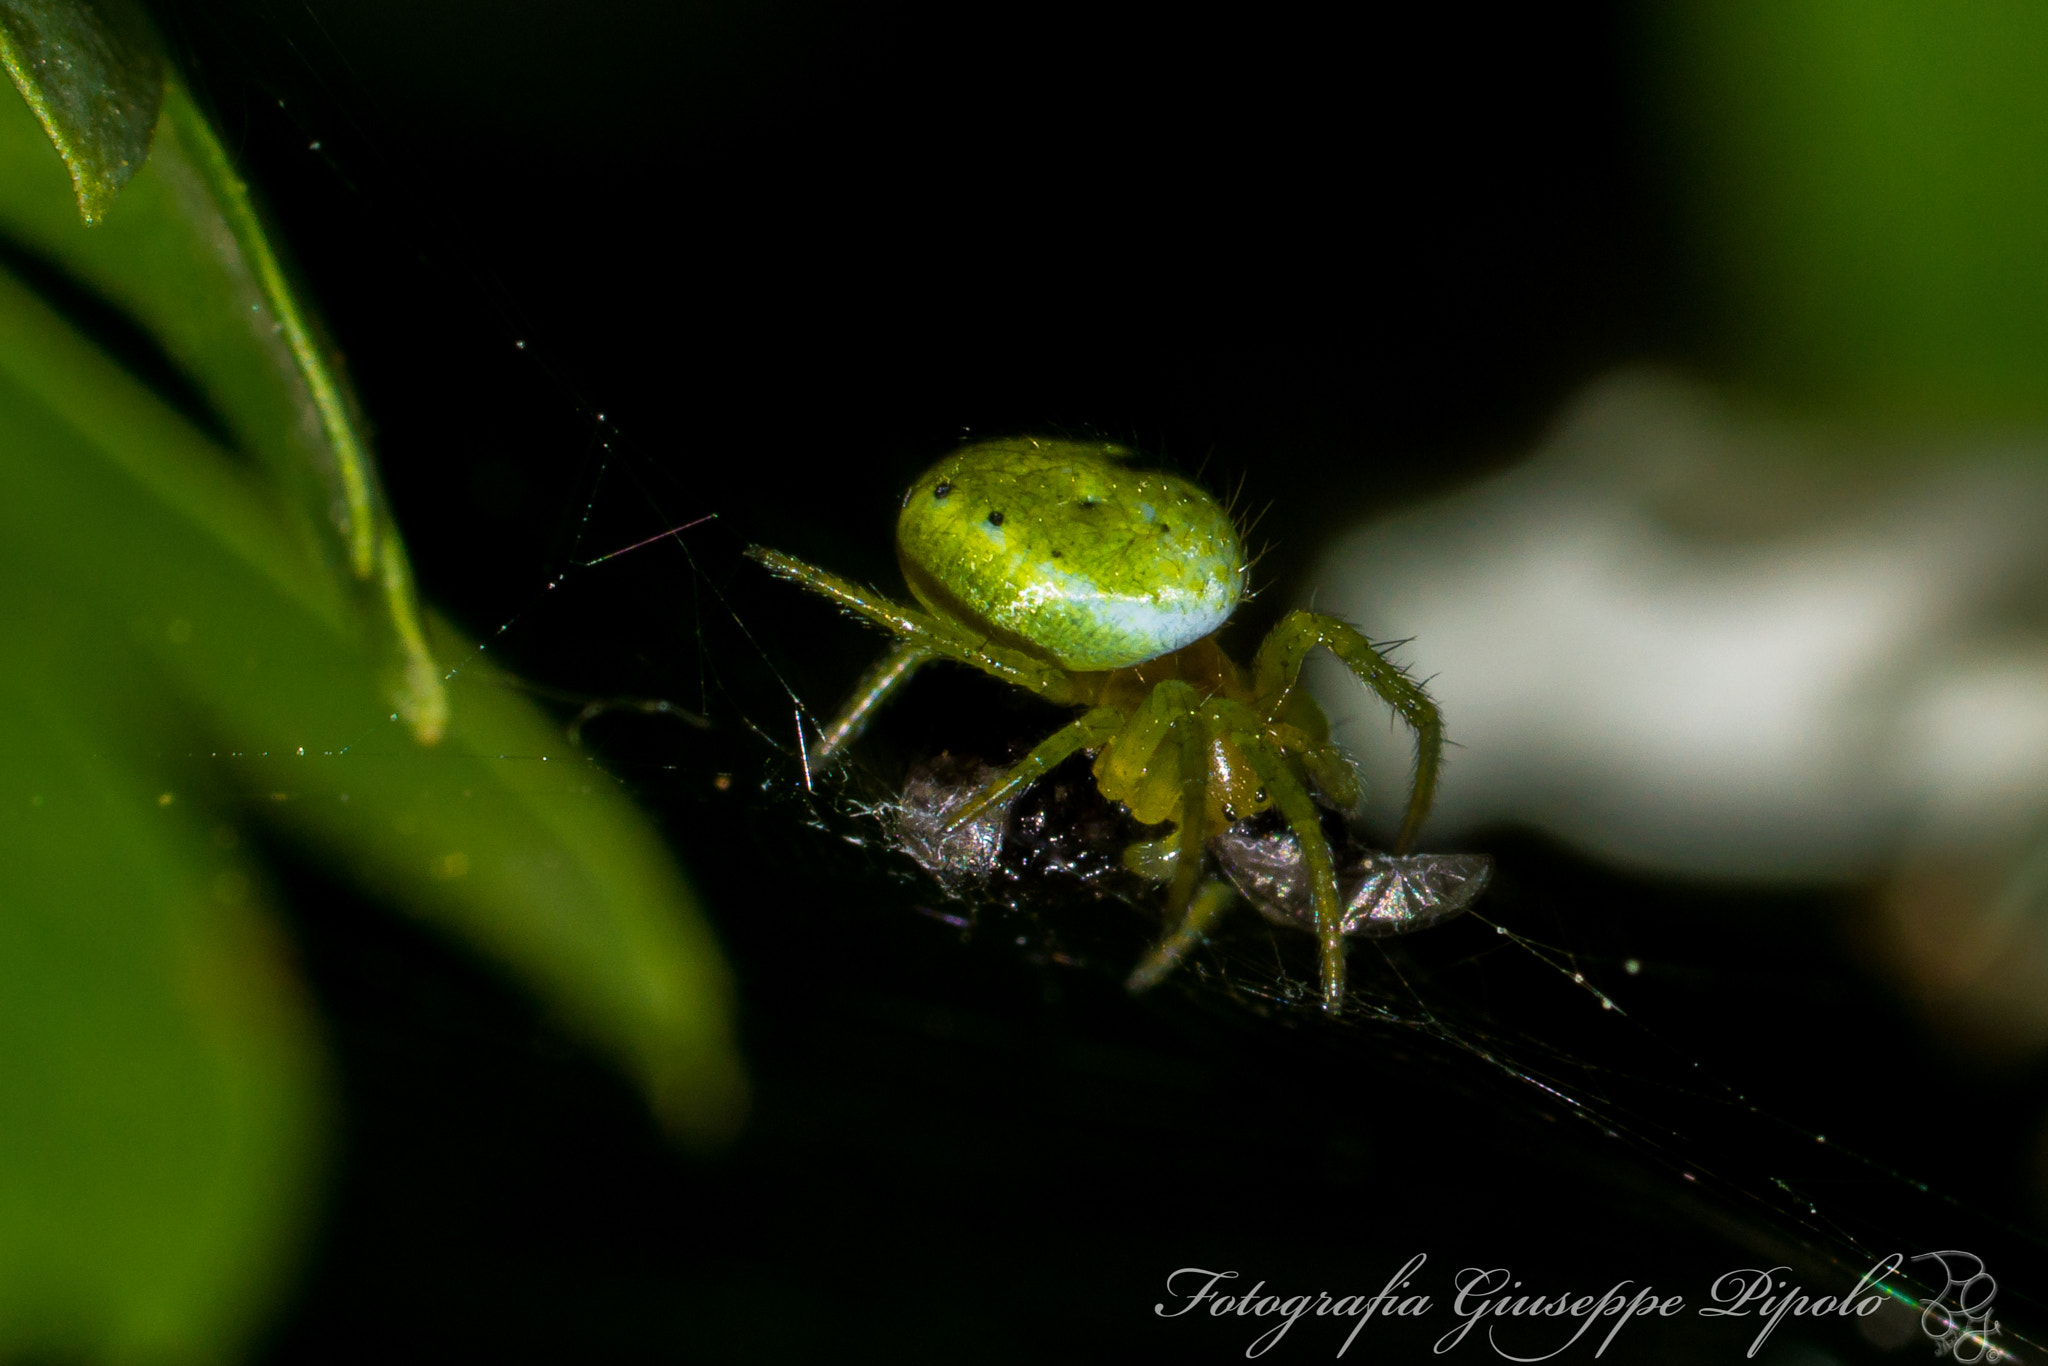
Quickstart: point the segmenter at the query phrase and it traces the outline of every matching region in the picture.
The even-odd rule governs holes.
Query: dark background
[[[1397,1018],[1334,1026],[1191,981],[1133,1002],[1117,984],[1152,928],[1121,907],[986,908],[965,943],[933,887],[848,844],[843,804],[805,799],[788,751],[794,693],[829,710],[880,642],[755,571],[737,552],[757,540],[887,586],[899,489],[965,433],[1063,432],[1119,438],[1266,506],[1261,589],[1229,640],[1255,643],[1328,531],[1503,465],[1582,381],[1624,360],[1713,364],[1624,7],[1421,7],[1335,20],[1324,7],[1208,14],[1131,6],[352,4],[182,0],[162,11],[197,85],[272,207],[351,367],[426,594],[467,632],[486,636],[569,719],[587,700],[661,697],[709,715],[710,729],[622,713],[591,723],[586,740],[665,822],[734,958],[758,1109],[734,1151],[696,1160],[667,1148],[626,1086],[504,983],[304,865],[291,876],[305,966],[329,1018],[346,1125],[323,1233],[268,1356],[276,1362],[413,1355],[595,1360],[1237,1358],[1263,1325],[1153,1316],[1175,1267],[1229,1267],[1278,1291],[1374,1292],[1415,1251],[1437,1296],[1457,1266],[1511,1266],[1535,1291],[1595,1293],[1627,1277],[1701,1305],[1720,1272],[1783,1263],[1814,1293],[1840,1293],[1876,1253],[1961,1245],[1993,1265],[2009,1320],[2038,1322],[2042,1072],[1982,1074],[1930,1040],[1853,952],[1854,895],[1770,894],[1632,880],[1510,831],[1491,842],[1501,878],[1482,909],[1625,999],[1627,1021],[1476,921],[1354,958],[1362,992]],[[939,747],[994,753],[1047,719],[983,679],[941,672],[916,684],[853,781],[882,791],[904,756]],[[1688,1318],[1629,1326],[1606,1360],[1732,1361],[1753,1330]],[[1762,1360],[1853,1360],[1877,1351],[1848,1325],[1784,1325]],[[1367,1325],[1355,1354],[1417,1360],[1452,1322],[1443,1304],[1418,1326]],[[718,521],[596,570],[581,561],[710,512]],[[1343,1335],[1310,1320],[1271,1356],[1320,1357]]]

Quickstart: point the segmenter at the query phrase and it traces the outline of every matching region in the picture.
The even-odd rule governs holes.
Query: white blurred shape
[[[1906,781],[1918,781],[1927,837],[1946,845],[2011,841],[2040,821],[2043,785],[2048,783],[2048,651],[2015,649],[2012,653],[1934,676],[1901,719],[1900,765]]]
[[[1613,860],[1679,873],[1796,879],[1857,877],[1878,871],[1910,832],[1984,819],[2033,820],[2048,806],[2048,663],[2038,614],[2048,580],[2048,451],[1900,452],[1804,451],[1818,436],[1733,416],[1710,392],[1641,373],[1603,381],[1572,410],[1556,437],[1518,469],[1448,500],[1376,522],[1337,544],[1316,578],[1315,606],[1359,624],[1374,640],[1412,638],[1399,652],[1442,704],[1453,744],[1427,844],[1451,843],[1490,823],[1528,823]],[[1311,681],[1369,779],[1368,821],[1388,828],[1406,789],[1410,739],[1340,667],[1321,660]]]

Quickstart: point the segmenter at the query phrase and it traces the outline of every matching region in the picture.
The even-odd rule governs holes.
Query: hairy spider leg
[[[1288,613],[1261,644],[1254,663],[1255,697],[1268,720],[1276,719],[1296,686],[1303,660],[1318,645],[1326,647],[1416,732],[1416,749],[1409,804],[1393,852],[1408,852],[1433,801],[1441,760],[1443,725],[1440,710],[1421,687],[1378,654],[1363,634],[1341,620],[1297,609]]]
[[[1245,747],[1248,757],[1299,844],[1308,869],[1320,951],[1321,976],[1325,1011],[1334,1012],[1341,1006],[1348,978],[1344,935],[1334,856],[1321,828],[1320,815],[1306,788],[1294,775],[1284,756],[1266,744],[1254,743]]]
[[[864,733],[875,711],[922,666],[938,656],[927,644],[914,640],[903,640],[892,647],[862,676],[852,696],[829,725],[822,730],[820,744],[813,758],[814,764],[822,770]]]
[[[1283,722],[1274,722],[1264,725],[1264,732],[1269,740],[1283,752],[1298,761],[1323,797],[1339,810],[1347,811],[1356,806],[1362,794],[1358,776],[1349,759],[1341,750],[1326,741],[1319,741],[1299,727]]]
[[[1216,921],[1231,908],[1236,899],[1235,889],[1225,880],[1211,878],[1200,884],[1179,924],[1149,952],[1126,981],[1126,989],[1134,993],[1149,990],[1166,978],[1192,949],[1203,941]]]
[[[1183,681],[1171,678],[1154,684],[1129,712],[1125,726],[1110,739],[1098,755],[1093,770],[1099,789],[1108,800],[1122,802],[1140,824],[1155,824],[1176,819],[1181,797],[1181,748],[1167,746],[1202,701],[1195,688]]]
[[[877,592],[857,587],[848,580],[789,555],[756,545],[748,547],[747,554],[779,577],[828,600],[907,643],[921,645],[935,656],[965,663],[1061,705],[1081,701],[1067,672],[1054,664],[977,635],[919,609],[900,604]]]
[[[1193,690],[1184,684],[1162,684],[1116,740],[1126,775],[1142,769],[1144,782],[1162,771],[1156,760],[1171,741],[1178,741],[1178,795],[1169,816],[1177,825],[1170,837],[1133,846],[1146,854],[1138,863],[1152,863],[1160,845],[1171,847],[1171,885],[1165,907],[1167,933],[1126,981],[1127,989],[1137,993],[1157,984],[1229,906],[1234,894],[1226,884],[1203,877],[1205,848],[1210,829],[1212,750],[1217,728],[1210,701],[1190,707]],[[1155,802],[1160,794],[1156,785],[1149,794]]]
[[[1234,890],[1218,879],[1203,880],[1203,860],[1211,819],[1210,787],[1219,785],[1224,807],[1247,811],[1275,805],[1304,852],[1316,921],[1325,1009],[1338,1010],[1346,990],[1347,968],[1335,858],[1322,831],[1319,811],[1294,766],[1301,761],[1287,745],[1319,748],[1293,726],[1268,722],[1251,706],[1215,695],[1189,707],[1192,688],[1164,683],[1113,743],[1097,776],[1135,788],[1123,800],[1147,802],[1142,819],[1174,818],[1179,826],[1169,837],[1133,847],[1124,861],[1139,872],[1171,863],[1173,888],[1168,900],[1169,931],[1127,982],[1132,990],[1142,990],[1158,982],[1206,933],[1235,900]],[[1157,753],[1168,749],[1168,737],[1179,738],[1179,798],[1171,812],[1160,812]],[[1262,790],[1255,790],[1251,774],[1221,767],[1229,750],[1241,755]]]
[[[991,807],[1030,786],[1074,753],[1102,746],[1124,727],[1127,719],[1118,709],[1106,706],[1094,708],[1039,743],[1024,758],[989,783],[945,821],[943,832],[949,834],[965,825]]]
[[[1181,739],[1181,790],[1174,844],[1173,880],[1164,911],[1168,931],[1127,979],[1126,989],[1134,992],[1148,989],[1165,976],[1194,945],[1202,941],[1211,923],[1228,907],[1232,898],[1227,884],[1203,878],[1205,849],[1209,832],[1211,723],[1205,707],[1186,716],[1177,728]]]
[[[1166,907],[1167,924],[1177,924],[1183,917],[1201,880],[1208,831],[1210,763],[1209,720],[1204,710],[1197,710],[1182,721],[1176,730],[1180,743],[1180,799],[1178,804],[1174,877]]]

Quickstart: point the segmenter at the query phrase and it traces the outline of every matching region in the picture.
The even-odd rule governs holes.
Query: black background
[[[1564,396],[1618,361],[1711,364],[1625,9],[1609,6],[1197,11],[1131,6],[311,4],[186,0],[161,11],[198,87],[269,202],[352,370],[426,594],[467,632],[486,635],[569,716],[587,699],[663,696],[712,716],[707,732],[660,718],[604,717],[589,740],[669,828],[735,961],[757,1112],[730,1154],[692,1160],[665,1146],[627,1087],[509,986],[305,865],[290,874],[306,970],[328,1016],[345,1112],[326,1220],[270,1360],[485,1355],[546,1360],[1237,1358],[1259,1328],[1152,1313],[1175,1267],[1230,1267],[1279,1291],[1373,1292],[1415,1251],[1438,1297],[1455,1267],[1509,1265],[1536,1290],[1595,1293],[1626,1277],[1700,1304],[1721,1271],[1786,1262],[1815,1294],[1844,1289],[1864,1252],[1969,1246],[1993,1262],[2014,1318],[2044,1281],[2033,1186],[2043,1074],[1980,1073],[1940,1050],[1856,957],[1854,895],[1771,895],[1632,880],[1506,831],[1490,916],[1565,950],[1632,1009],[1629,1023],[1474,923],[1355,969],[1395,1000],[1402,968],[1448,1028],[1337,1027],[1183,983],[1133,1002],[1116,985],[1150,928],[1126,910],[1005,921],[962,944],[925,886],[813,828],[785,748],[784,693],[829,708],[879,644],[739,559],[752,540],[888,585],[893,505],[907,479],[967,433],[1070,432],[1116,437],[1268,504],[1261,596],[1231,629],[1240,650],[1289,602],[1305,558],[1332,528],[1499,467],[1534,440]],[[878,738],[871,773],[920,748],[1008,745],[1045,719],[978,677],[923,678]],[[1607,1360],[1733,1361],[1755,1330],[1688,1318],[1629,1326]],[[710,512],[687,561],[669,544],[570,578],[559,610],[541,585],[579,560]],[[1420,1360],[1451,1320],[1441,1304],[1420,1326],[1368,1325],[1353,1356]],[[1804,1343],[1852,1360],[1875,1351],[1848,1326],[1784,1326],[1769,1341],[1784,1362]],[[1309,1321],[1268,1359],[1321,1358],[1342,1335]],[[1588,1111],[1510,1074],[1540,1071]],[[1918,1197],[1900,1171],[1963,1203]]]

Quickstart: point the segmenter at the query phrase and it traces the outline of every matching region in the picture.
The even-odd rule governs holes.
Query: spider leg
[[[1209,768],[1207,723],[1198,712],[1181,725],[1181,792],[1174,877],[1167,905],[1169,919],[1178,919],[1186,910],[1201,879],[1207,837]]]
[[[904,640],[924,646],[935,656],[957,660],[1061,704],[1077,701],[1074,682],[1064,669],[1019,650],[982,638],[917,608],[907,606],[795,557],[754,544],[745,552],[780,578],[832,601],[847,611]]]
[[[1395,845],[1395,853],[1408,851],[1433,802],[1441,761],[1443,722],[1439,709],[1423,688],[1379,655],[1360,631],[1337,619],[1297,609],[1286,616],[1261,645],[1254,664],[1256,701],[1268,719],[1277,719],[1297,684],[1302,661],[1317,644],[1326,647],[1416,732],[1416,752],[1409,803]]]
[[[937,656],[930,647],[915,640],[906,639],[898,642],[863,675],[852,696],[833,720],[821,733],[821,740],[813,762],[820,770],[828,765],[863,734],[875,710],[923,665]]]
[[[1297,779],[1283,756],[1264,743],[1255,741],[1246,745],[1247,756],[1259,773],[1302,850],[1310,877],[1311,897],[1316,922],[1325,1010],[1334,1013],[1341,1005],[1346,986],[1347,968],[1341,906],[1332,851],[1322,831],[1319,813],[1305,786]]]
[[[915,640],[924,640],[937,632],[937,622],[919,609],[907,607],[873,591],[860,588],[844,578],[792,556],[756,545],[749,545],[746,553],[778,577],[834,602],[846,610],[897,636]]]
[[[1175,969],[1189,951],[1202,942],[1213,925],[1236,901],[1235,889],[1226,881],[1213,878],[1200,884],[1177,928],[1150,951],[1126,981],[1126,989],[1135,994],[1154,987]]]
[[[1179,680],[1165,680],[1154,686],[1129,714],[1127,725],[1103,748],[1094,765],[1094,775],[1104,797],[1123,803],[1141,825],[1178,820],[1181,807],[1185,742],[1199,698],[1192,687]]]
[[[1199,916],[1194,901],[1201,884],[1208,823],[1209,739],[1208,720],[1198,712],[1187,715],[1176,729],[1181,748],[1181,785],[1173,878],[1166,905],[1166,921],[1175,927],[1150,953],[1127,981],[1128,990],[1141,991],[1156,983],[1203,934],[1208,926],[1228,904],[1229,898],[1205,897]]]
[[[946,834],[959,829],[992,806],[1025,789],[1075,752],[1100,746],[1125,725],[1125,715],[1113,707],[1094,708],[1035,746],[1023,759],[999,776],[949,817],[943,829]]]

